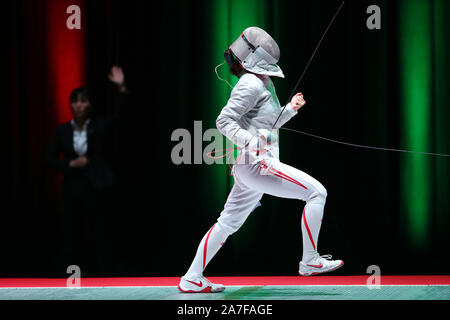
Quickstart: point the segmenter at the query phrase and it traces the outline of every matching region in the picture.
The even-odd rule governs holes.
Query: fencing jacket
[[[294,116],[298,113],[288,104],[272,131],[272,127],[279,115],[282,109],[278,100],[272,80],[268,77],[264,77],[249,73],[245,73],[240,78],[238,82],[233,89],[230,97],[226,105],[222,110],[216,121],[217,128],[220,132],[234,143],[239,148],[239,155],[235,162],[237,164],[249,164],[256,163],[264,157],[272,157],[279,159],[278,129]],[[260,135],[266,138],[267,144],[263,152],[260,147]]]

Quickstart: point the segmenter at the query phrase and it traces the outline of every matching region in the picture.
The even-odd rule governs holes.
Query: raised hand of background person
[[[109,75],[108,76],[109,80],[114,83],[118,86],[120,92],[125,92],[126,90],[125,81],[125,77],[122,68],[118,66],[113,66],[110,71]]]

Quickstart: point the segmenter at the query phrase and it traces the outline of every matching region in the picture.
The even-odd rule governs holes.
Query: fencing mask
[[[278,46],[274,39],[265,31],[258,27],[250,27],[245,29],[242,33],[231,45],[224,53],[225,58],[230,68],[231,73],[238,76],[242,73],[244,69],[252,73],[270,76],[274,76],[284,78],[284,75],[281,69],[276,63],[278,62],[280,55],[280,51]]]

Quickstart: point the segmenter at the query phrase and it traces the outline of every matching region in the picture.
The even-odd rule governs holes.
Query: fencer
[[[221,213],[216,222],[206,233],[200,242],[194,258],[188,270],[180,280],[178,287],[181,292],[221,292],[226,289],[224,285],[211,283],[203,274],[205,268],[223,245],[229,236],[238,231],[249,215],[259,204],[260,199],[265,194],[283,198],[296,199],[306,202],[302,209],[301,224],[303,248],[302,258],[299,264],[299,276],[310,276],[332,271],[342,267],[344,263],[340,260],[332,260],[330,255],[321,256],[318,252],[318,241],[327,195],[327,191],[321,183],[303,171],[283,163],[279,159],[279,142],[278,129],[298,113],[299,109],[305,105],[306,101],[301,93],[297,93],[282,111],[271,77],[285,78],[283,72],[277,64],[280,57],[280,50],[274,39],[263,29],[256,27],[249,27],[244,30],[225,52],[224,56],[232,74],[240,78],[232,91],[229,99],[216,120],[217,129],[237,146],[239,153],[232,170],[234,184]]]

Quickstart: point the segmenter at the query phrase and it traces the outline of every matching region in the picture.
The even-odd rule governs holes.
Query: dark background
[[[86,272],[96,276],[182,276],[187,269],[204,234],[216,220],[225,202],[227,193],[216,195],[219,188],[213,174],[220,170],[227,176],[227,165],[174,165],[169,157],[174,144],[170,139],[173,129],[186,128],[193,132],[193,120],[204,120],[204,129],[214,126],[214,118],[203,117],[214,107],[216,117],[221,108],[204,102],[212,87],[225,85],[219,81],[206,84],[205,77],[210,77],[229,43],[225,43],[213,60],[207,40],[213,37],[210,26],[213,1],[112,1],[96,0],[85,3],[86,22],[87,78],[98,111],[108,117],[115,111],[116,93],[106,77],[111,66],[117,64],[123,67],[132,97],[132,120],[118,128],[108,147],[109,159],[119,177],[104,223],[108,230],[106,253],[108,264],[102,271]],[[449,257],[448,216],[449,201],[447,197],[436,198],[436,189],[431,190],[430,222],[427,242],[418,248],[409,238],[402,205],[401,178],[402,162],[411,155],[353,148],[281,131],[281,160],[308,173],[324,184],[329,193],[319,241],[319,252],[345,261],[345,266],[336,275],[364,274],[369,265],[379,265],[383,274],[448,274]],[[3,76],[8,82],[3,109],[5,120],[5,190],[1,216],[0,276],[62,276],[66,271],[56,258],[63,229],[59,226],[58,178],[42,166],[43,153],[56,125],[52,110],[47,103],[45,49],[39,45],[45,29],[45,1],[8,1],[9,13],[4,18],[8,28],[5,36],[7,69]],[[308,105],[285,126],[349,142],[402,148],[402,120],[397,19],[399,8],[397,1],[347,1],[319,50],[299,90],[304,93]],[[234,234],[208,267],[206,275],[296,275],[302,250],[300,220],[303,203],[264,196],[261,206],[249,218],[242,228]],[[330,1],[264,1],[270,13],[266,30],[275,36],[281,50],[280,64],[287,78],[274,80],[281,103],[287,99],[320,37],[340,2]],[[382,9],[382,30],[373,31],[366,29],[366,7],[377,3]],[[429,151],[450,152],[449,142],[443,150],[435,150],[434,136],[430,136]],[[450,123],[449,112],[440,114],[442,120]],[[434,175],[429,178],[434,189],[436,180]],[[273,18],[275,7],[279,18]]]

